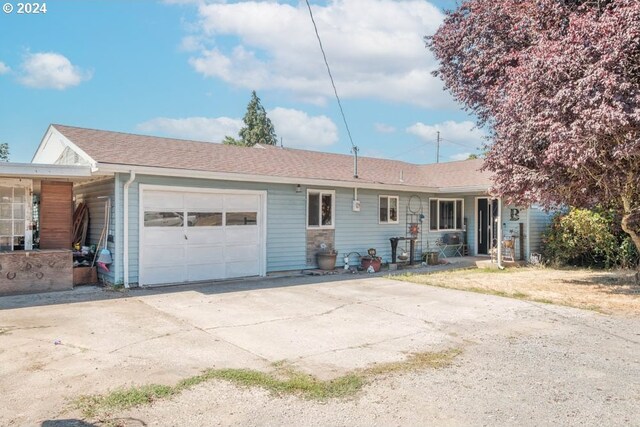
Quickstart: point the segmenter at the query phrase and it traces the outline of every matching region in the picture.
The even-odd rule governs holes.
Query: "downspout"
[[[503,237],[502,222],[502,199],[498,197],[498,216],[497,239],[497,265],[500,270],[504,269],[504,266],[502,264],[502,241]]]
[[[527,252],[525,258],[525,262],[528,262],[531,258],[530,233],[530,217],[532,209],[531,205],[527,210],[526,232],[526,244]]]
[[[123,241],[124,245],[123,249],[124,279],[124,288],[130,288],[129,281],[129,188],[136,176],[135,172],[131,169],[129,180],[124,184],[123,193],[124,202],[123,206],[124,214],[124,236]]]

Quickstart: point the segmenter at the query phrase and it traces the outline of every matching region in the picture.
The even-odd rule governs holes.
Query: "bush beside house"
[[[559,213],[554,218],[543,238],[542,249],[544,258],[550,264],[605,268],[621,267],[626,268],[635,268],[638,264],[640,257],[630,237],[619,227],[620,219],[613,211],[600,209],[594,210],[571,208],[569,212]]]

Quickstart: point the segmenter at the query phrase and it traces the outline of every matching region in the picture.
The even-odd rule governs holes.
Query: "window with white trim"
[[[6,186],[2,185],[0,188],[0,251],[6,251],[21,250],[25,249],[25,239],[27,219],[26,217],[28,198],[28,190],[23,187]]]
[[[398,224],[398,216],[399,196],[392,196],[380,195],[379,198],[379,224]]]
[[[307,228],[334,228],[335,196],[335,191],[331,190],[313,190],[309,189],[307,192]]]
[[[449,231],[462,230],[463,226],[464,199],[430,199],[430,231]]]

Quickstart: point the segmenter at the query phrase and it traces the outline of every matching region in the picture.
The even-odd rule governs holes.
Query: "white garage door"
[[[140,272],[140,284],[147,285],[200,281],[252,276],[263,274],[263,247],[262,230],[264,222],[262,208],[262,193],[222,193],[142,189],[142,208]]]

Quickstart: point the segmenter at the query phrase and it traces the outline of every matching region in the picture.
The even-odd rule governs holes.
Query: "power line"
[[[464,148],[469,149],[473,148],[461,143],[456,142],[443,138],[440,135],[438,143],[438,139],[434,140],[426,140],[422,141],[417,144],[412,146],[405,151],[400,152],[400,153],[388,158],[389,160],[393,160],[403,156],[420,147],[427,144],[438,144],[442,142],[446,142]],[[438,158],[438,152],[437,155]]]
[[[434,141],[422,141],[408,149],[408,150],[401,152],[401,153],[389,158],[389,160],[397,159],[398,158],[422,146],[426,144],[430,144],[436,142]]]
[[[355,155],[357,156],[358,148],[354,143],[352,137],[344,112],[336,87],[325,52],[312,11],[309,1],[310,0],[306,0],[309,12],[314,28],[315,32],[323,57],[331,82],[338,105],[346,128],[351,145]]]
[[[455,142],[444,138],[440,138],[440,141],[443,142],[447,142],[451,144],[459,146],[465,148],[472,148],[467,145],[465,145],[461,143]]]

